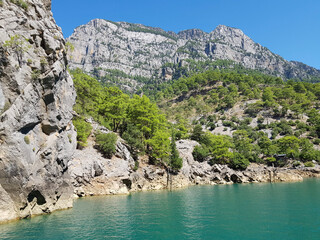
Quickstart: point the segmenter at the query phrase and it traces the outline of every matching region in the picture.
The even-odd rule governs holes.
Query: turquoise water
[[[171,192],[164,191],[137,193],[127,196],[113,196],[84,198],[76,201],[73,209],[53,213],[49,215],[41,216],[4,225],[0,225],[0,239],[153,239],[283,239],[320,239],[320,179],[310,179],[300,183],[252,184],[213,186],[197,186]]]

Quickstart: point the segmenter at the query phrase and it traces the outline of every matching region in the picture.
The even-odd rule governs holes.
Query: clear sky
[[[217,25],[221,24],[233,27],[239,28],[252,39],[288,60],[297,60],[320,69],[320,0],[160,0],[64,0],[52,0],[52,11],[57,23],[62,29],[65,37],[71,36],[74,28],[80,25],[85,24],[91,20],[96,18],[100,18],[115,21],[124,21],[134,23],[140,23],[149,26],[164,28],[164,30],[178,32],[182,30],[193,28],[198,28],[210,33]]]

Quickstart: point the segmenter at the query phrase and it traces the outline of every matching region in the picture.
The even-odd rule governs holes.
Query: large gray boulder
[[[61,30],[56,24],[52,16],[50,0],[27,0],[27,8],[15,4],[8,0],[4,0],[0,13],[0,222],[18,218],[24,218],[32,215],[46,213],[59,209],[71,207],[73,192],[67,172],[68,163],[75,149],[76,135],[72,122],[72,108],[76,97],[72,80],[66,69],[67,62],[64,39]]]

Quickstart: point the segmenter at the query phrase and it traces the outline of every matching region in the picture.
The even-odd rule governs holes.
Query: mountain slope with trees
[[[320,79],[320,71],[302,63],[292,61],[288,61],[252,40],[239,29],[221,25],[209,33],[196,29],[187,30],[177,33],[167,32],[159,28],[155,28],[142,25],[123,22],[116,22],[100,19],[94,19],[87,24],[77,27],[67,41],[74,45],[74,50],[70,56],[70,65],[71,69],[79,68],[105,82],[119,86],[121,89],[133,92],[148,82],[153,83],[171,80],[181,76],[181,70],[188,72],[192,71],[197,63],[203,66],[197,69],[201,71],[213,62],[219,60],[229,60],[227,66],[219,65],[214,67],[219,69],[223,67],[234,68],[240,65],[244,68],[259,71],[263,73],[288,79],[294,79],[316,81]]]

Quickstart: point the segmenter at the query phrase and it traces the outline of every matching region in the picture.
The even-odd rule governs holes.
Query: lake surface
[[[116,239],[231,239],[320,239],[320,179],[308,179],[301,183],[247,184],[224,185],[218,186],[196,186],[170,192],[164,191],[136,193],[126,196],[91,197],[75,201],[74,208],[69,210],[56,212],[49,215],[35,217],[31,219],[0,225],[0,239]]]

